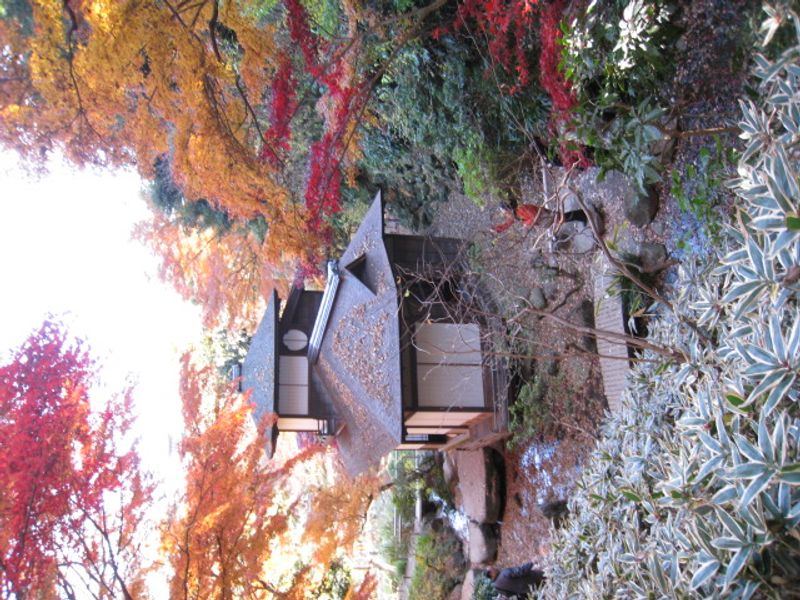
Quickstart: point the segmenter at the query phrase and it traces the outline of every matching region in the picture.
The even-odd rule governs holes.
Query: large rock
[[[443,475],[445,483],[449,486],[456,484],[458,479],[457,467],[455,453],[453,452],[445,452],[444,454],[442,468],[443,466]]]
[[[663,266],[667,259],[667,252],[666,248],[663,244],[652,242],[642,242],[639,246],[639,250],[638,254],[642,265],[645,269],[652,272]]]
[[[556,192],[558,192],[558,198],[565,212],[579,208],[578,202],[573,192],[566,187],[559,187],[559,184],[563,181],[566,170],[562,167],[542,165],[542,183],[545,200],[547,202],[555,200]],[[554,203],[547,205],[552,209]]]
[[[502,496],[504,484],[502,471],[502,457],[494,450],[490,448],[484,448],[477,450],[466,450],[457,452],[458,478],[463,511],[469,519],[478,523],[495,523],[500,519],[503,500]]]
[[[577,229],[577,231],[571,241],[572,247],[572,251],[577,254],[584,254],[594,250],[595,246],[595,239],[590,227],[585,224],[581,224]]]
[[[476,575],[476,569],[469,569],[465,575],[464,580],[461,585],[461,593],[460,600],[473,600],[474,591]]]
[[[584,204],[591,209],[593,208],[593,200],[597,195],[597,187],[604,184],[596,184],[595,177],[587,179],[577,174],[571,174],[570,186],[574,187],[581,195]],[[543,186],[546,200],[554,200],[556,188],[563,179],[565,174],[565,168],[552,166],[543,168]],[[558,196],[559,204],[564,213],[582,210],[582,206],[576,194],[567,186],[558,189]],[[555,208],[551,203],[548,208]]]
[[[468,526],[469,542],[469,561],[471,565],[480,565],[492,562],[496,558],[498,543],[495,526],[485,523],[478,523],[470,522]]]
[[[535,309],[541,310],[547,307],[547,302],[544,290],[540,287],[534,287],[531,291],[530,295],[530,299],[531,303]]]
[[[556,250],[563,250],[578,254],[583,254],[592,251],[595,247],[595,240],[591,228],[585,223],[577,220],[563,223],[558,230],[556,237],[557,237]]]
[[[649,189],[647,194],[642,194],[632,187],[624,197],[624,212],[627,219],[634,225],[641,228],[647,225],[654,219],[658,209],[658,195],[654,188]]]

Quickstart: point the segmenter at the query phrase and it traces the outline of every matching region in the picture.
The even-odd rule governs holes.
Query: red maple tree
[[[119,446],[130,425],[131,389],[106,402],[100,411],[94,409],[89,396],[96,374],[96,366],[81,342],[69,339],[58,324],[46,321],[14,354],[10,362],[0,368],[0,488],[0,593],[4,597],[76,597],[77,589],[92,597],[137,598],[144,588],[139,531],[153,490],[141,471],[135,448],[122,451]]]

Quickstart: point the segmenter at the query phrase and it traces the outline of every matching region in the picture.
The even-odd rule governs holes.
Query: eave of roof
[[[242,365],[242,389],[251,393],[250,400],[255,405],[254,418],[258,424],[266,414],[275,413],[277,404],[278,352],[277,346],[278,328],[278,316],[281,302],[274,290],[258,329],[253,337],[246,357]],[[266,450],[269,457],[273,453],[276,440],[276,432],[271,429],[266,433],[271,445]]]

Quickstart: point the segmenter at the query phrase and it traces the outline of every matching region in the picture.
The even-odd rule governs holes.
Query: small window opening
[[[308,342],[307,335],[302,331],[295,329],[291,329],[285,333],[283,337],[283,344],[291,351],[299,351],[304,349]]]
[[[367,269],[367,256],[364,254],[354,260],[346,266],[347,270],[356,277],[359,282],[365,286],[368,290],[374,294],[376,293],[374,282],[370,279],[368,270]]]

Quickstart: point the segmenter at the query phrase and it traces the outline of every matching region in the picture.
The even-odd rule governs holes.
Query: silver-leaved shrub
[[[719,261],[716,265],[687,265],[681,269],[673,303],[678,316],[664,312],[650,332],[654,341],[680,350],[686,360],[680,364],[661,362],[657,355],[647,355],[632,371],[622,410],[608,419],[600,441],[570,503],[571,517],[553,537],[546,584],[536,595],[542,598],[800,598],[800,382],[800,317],[798,303],[800,271],[800,18],[786,6],[767,9],[766,44],[782,22],[793,28],[797,41],[774,60],[757,55],[754,72],[762,101],[742,101],[741,136],[746,144],[733,185],[740,200],[737,215],[725,233]]]

